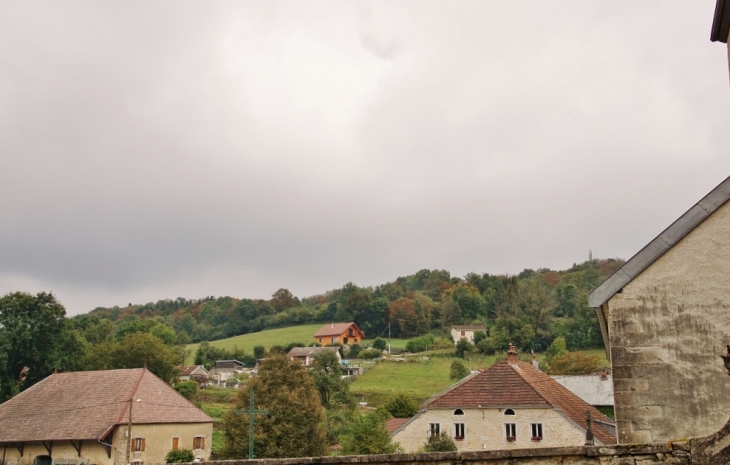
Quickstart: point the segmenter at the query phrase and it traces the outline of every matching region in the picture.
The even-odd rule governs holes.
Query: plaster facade
[[[615,407],[619,443],[657,442],[708,435],[722,427],[730,414],[730,381],[719,358],[723,349],[730,341],[730,287],[727,282],[730,271],[730,203],[725,203],[601,306],[607,318],[611,361],[613,366]]]
[[[19,448],[4,445],[1,451],[8,465],[32,465],[37,456],[50,456],[55,464],[75,465],[82,463],[90,465],[125,465],[127,453],[127,425],[116,426],[111,439],[111,455],[107,455],[107,449],[101,442],[94,440],[81,441],[80,454],[74,446],[79,441],[58,441],[46,442],[46,445],[52,445],[50,454],[41,441],[23,443],[23,453],[21,457]],[[144,451],[130,453],[130,464],[142,464],[165,463],[165,456],[173,448],[173,438],[177,437],[179,449],[193,449],[195,436],[203,437],[203,449],[193,450],[195,457],[205,461],[210,460],[212,441],[212,423],[199,423],[195,424],[164,424],[132,425],[131,438],[143,438],[145,443]]]
[[[400,444],[404,452],[417,452],[425,446],[431,433],[431,424],[439,424],[440,432],[445,432],[453,439],[456,435],[456,424],[464,424],[464,438],[454,441],[459,451],[500,450],[570,446],[579,446],[585,443],[585,432],[559,412],[551,408],[513,408],[514,415],[505,415],[506,409],[491,408],[479,409],[457,409],[431,408],[421,412],[392,436],[392,440]],[[532,440],[532,424],[541,424],[543,440]],[[507,441],[505,424],[514,424],[516,429],[515,441]],[[458,411],[463,412],[463,416],[454,413]]]

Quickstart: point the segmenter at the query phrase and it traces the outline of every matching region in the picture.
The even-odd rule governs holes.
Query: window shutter
[[[201,437],[201,449],[205,449],[205,437]]]
[[[179,447],[179,439],[178,437],[174,437],[172,441],[172,448],[173,450],[177,450]]]
[[[141,451],[145,451],[145,440],[143,437],[141,440]]]

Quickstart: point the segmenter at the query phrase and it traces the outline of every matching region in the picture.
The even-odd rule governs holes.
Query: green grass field
[[[306,344],[314,342],[313,335],[317,331],[322,327],[322,324],[315,324],[311,325],[306,325],[266,330],[260,332],[247,334],[210,342],[211,346],[217,347],[229,350],[237,347],[244,350],[248,353],[252,353],[255,346],[262,345],[268,348],[275,345],[285,346],[291,343],[301,342]],[[199,343],[186,345],[186,354],[185,363],[192,365]]]

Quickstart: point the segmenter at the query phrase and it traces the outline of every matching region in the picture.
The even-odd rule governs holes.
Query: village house
[[[325,325],[315,333],[314,337],[316,342],[324,346],[338,344],[342,345],[357,344],[361,344],[364,338],[364,334],[353,321],[346,323],[332,323]]]
[[[334,353],[339,361],[342,359],[338,347],[293,347],[286,356],[292,361],[296,361],[305,366],[310,366],[314,360],[314,357],[321,353],[330,352]]]
[[[453,325],[451,331],[451,336],[454,342],[454,344],[458,344],[459,340],[465,338],[469,343],[474,343],[474,337],[476,332],[480,331],[486,333],[486,326],[482,325]]]
[[[459,451],[470,451],[575,446],[582,446],[586,443],[587,413],[591,419],[591,429],[596,445],[607,445],[616,443],[614,422],[529,363],[518,361],[517,353],[511,345],[507,359],[499,362],[486,370],[473,373],[426,402],[423,407],[416,415],[399,426],[391,435],[393,441],[399,443],[405,452],[416,452],[426,444],[430,436],[446,432],[455,442]],[[398,422],[393,421],[390,426],[394,427]]]
[[[613,371],[615,410],[619,443],[662,442],[680,438],[705,436],[718,430],[730,416],[730,382],[719,357],[730,340],[730,290],[726,279],[730,272],[730,183],[729,177],[679,218],[588,295],[589,306],[595,308]]]
[[[180,372],[179,381],[196,381],[199,386],[205,385],[212,377],[211,373],[202,365],[193,365],[189,366],[184,366],[180,367]]]
[[[0,405],[0,445],[5,462],[21,465],[111,465],[164,463],[166,454],[172,449],[180,448],[191,449],[197,459],[206,460],[210,459],[213,420],[148,370],[143,368],[65,373],[55,373]]]

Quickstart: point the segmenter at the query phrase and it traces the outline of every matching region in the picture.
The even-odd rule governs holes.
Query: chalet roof
[[[730,4],[725,0],[717,0],[714,18],[711,33],[711,41],[727,43],[728,35],[730,31]]]
[[[486,331],[486,326],[482,325],[454,325],[451,327],[455,330],[465,330],[482,331]]]
[[[298,357],[315,356],[320,353],[325,352],[331,352],[336,353],[339,351],[339,347],[329,346],[327,347],[294,347],[289,351],[288,356],[293,357]]]
[[[590,412],[592,418],[597,421],[613,425],[613,421],[551,378],[533,367],[530,363],[520,361],[511,365],[506,359],[485,370],[471,375],[444,391],[435,398],[426,403],[427,408],[552,408],[563,414],[572,422],[584,430],[586,429],[586,411]],[[616,443],[616,438],[600,427],[592,428],[595,437],[604,445]]]
[[[598,286],[588,294],[588,302],[590,307],[599,308],[642,272],[723,205],[730,199],[730,177],[728,177],[714,189],[667,228]],[[605,316],[601,312],[597,311],[606,347],[608,347]]]
[[[188,423],[206,423],[215,421],[146,369],[121,369],[116,370],[77,372],[53,374],[4,403],[0,407],[0,443],[47,440],[96,440],[105,438],[115,425],[126,424],[129,414],[129,400],[134,399],[132,414],[133,424]]]
[[[357,330],[361,332],[357,326],[354,322],[348,322],[344,323],[332,323],[325,325],[313,335],[316,338],[321,337],[334,336],[338,336],[345,332],[353,325]]]
[[[188,376],[194,373],[196,370],[201,369],[206,373],[209,374],[208,370],[202,365],[193,365],[189,366],[184,366],[180,367],[180,376]]]
[[[590,375],[560,375],[552,376],[553,379],[589,404],[595,406],[614,406],[614,401],[613,379],[611,375],[607,375],[603,379],[600,373]]]

